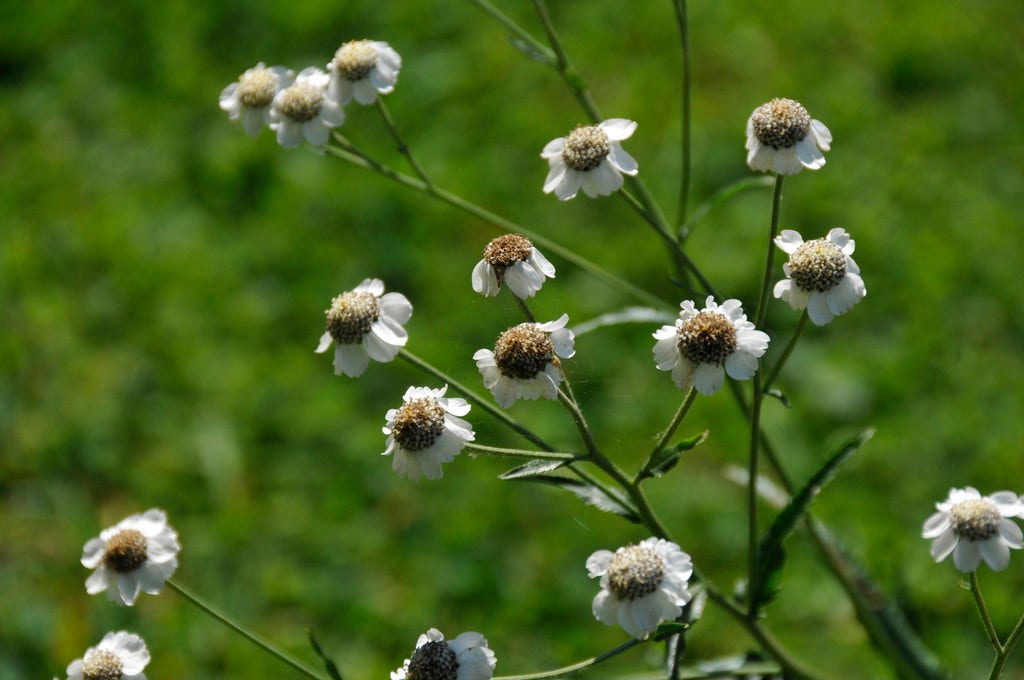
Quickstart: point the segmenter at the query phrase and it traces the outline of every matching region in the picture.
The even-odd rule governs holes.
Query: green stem
[[[667,445],[674,433],[692,405],[697,394],[695,390],[691,387],[674,416],[671,422],[662,434],[654,448],[648,457],[647,461],[634,478],[632,484],[637,485],[648,473],[652,464]]]
[[[992,670],[989,676],[989,680],[995,680],[1000,677],[1004,669],[1009,656],[1024,631],[1024,614],[1022,616],[1009,636],[1003,648],[1003,652],[997,655],[993,664]]]
[[[302,675],[312,680],[324,680],[322,677],[289,655],[275,647],[270,643],[235,622],[209,605],[171,579],[165,581],[169,587],[199,609],[242,636],[272,656],[289,666]]]
[[[737,181],[718,190],[696,208],[693,213],[680,228],[677,237],[681,243],[685,242],[696,225],[700,223],[712,209],[749,189],[773,186],[775,180],[766,176],[750,177]]]
[[[680,40],[683,74],[682,78],[681,111],[681,171],[679,204],[677,216],[677,225],[685,225],[687,217],[688,199],[690,193],[692,144],[691,131],[691,102],[692,80],[688,14],[686,0],[675,0],[673,4],[676,14]]]
[[[557,68],[563,79],[570,87],[578,101],[594,123],[599,123],[602,119],[591,97],[583,79],[574,68],[558,37],[544,0],[533,0],[534,7],[541,21],[557,60]]]
[[[524,299],[520,298],[510,290],[509,292],[522,312],[529,322],[537,323],[537,319],[530,308],[528,304]]]
[[[798,340],[806,327],[809,317],[806,308],[800,318],[797,326],[782,354],[777,361],[770,375],[762,388],[762,392],[768,392],[791,354]]]
[[[776,175],[772,206],[771,224],[767,247],[766,265],[757,309],[754,324],[758,329],[762,326],[767,310],[767,304],[773,271],[774,256],[776,248],[774,241],[778,231],[784,175]]]
[[[405,349],[399,350],[399,356],[418,368],[446,383],[453,389],[461,394],[470,402],[484,410],[514,431],[543,449],[550,452],[557,450],[530,430],[512,418],[504,411],[477,394],[456,380]]]
[[[494,19],[531,49],[536,55],[540,57],[550,66],[558,67],[557,57],[551,49],[541,43],[507,16],[486,0],[468,0]]]
[[[602,654],[568,666],[547,671],[529,674],[496,676],[492,680],[543,680],[547,678],[555,678],[571,674],[597,665],[643,643],[643,640],[632,639]]]
[[[478,444],[468,441],[465,445],[466,449],[493,456],[508,457],[517,457],[533,459],[564,461],[574,461],[585,460],[589,458],[589,454],[579,454],[545,451],[537,451],[488,446]]]
[[[397,146],[397,150],[405,157],[416,174],[424,183],[429,189],[431,182],[415,158],[412,154],[411,150],[399,134],[392,118],[384,102],[382,97],[378,96],[376,100],[376,106],[388,130]]]
[[[756,582],[759,567],[758,514],[758,504],[757,485],[761,434],[760,425],[760,417],[763,394],[760,383],[760,375],[756,373],[753,379],[753,402],[751,412],[747,500],[748,518],[748,592],[748,613],[751,620],[755,620],[757,616],[752,585]]]
[[[358,167],[375,172],[402,185],[417,190],[493,225],[504,231],[521,233],[546,251],[554,253],[613,288],[650,306],[662,308],[667,304],[664,300],[618,277],[573,251],[535,232],[493,213],[435,185],[428,185],[420,179],[398,172],[363,153],[339,134],[335,133],[331,139],[339,146],[327,145],[326,153]]]
[[[981,592],[980,585],[977,574],[977,570],[971,571],[969,577],[972,594],[989,640],[998,657],[1003,653],[1004,649],[1002,644],[995,629],[987,608],[984,598]]]

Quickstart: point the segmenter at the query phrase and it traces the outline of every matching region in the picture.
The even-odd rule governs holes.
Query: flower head
[[[613,553],[607,550],[599,550],[588,558],[586,565],[590,578],[600,577],[601,590],[595,598],[592,607],[595,618],[608,626],[618,624],[628,633],[639,640],[654,632],[661,621],[677,619],[682,612],[682,608],[692,597],[687,587],[693,568],[691,558],[676,544],[663,539],[649,538],[638,544],[621,547]]]
[[[343,373],[351,377],[358,377],[366,370],[370,358],[380,362],[390,362],[407,342],[408,336],[403,326],[411,317],[413,307],[405,296],[399,293],[384,293],[384,283],[378,279],[365,279],[355,289],[343,293],[332,299],[331,307],[326,310],[326,329],[315,352],[320,353],[326,352],[332,342],[336,343],[334,361],[335,375]]]
[[[568,314],[563,314],[559,319],[545,323],[523,323],[507,330],[500,336],[493,351],[481,348],[473,356],[482,375],[484,384],[491,392],[498,404],[503,407],[508,407],[518,399],[532,400],[540,398],[557,399],[559,385],[563,378],[559,357],[568,358],[574,355],[574,334],[565,327],[568,322]]]
[[[150,660],[150,655],[144,642],[138,635],[124,631],[107,633],[98,645],[87,650],[83,657],[70,663],[67,668],[68,680],[146,680],[143,670]]]
[[[746,130],[747,165],[755,171],[773,171],[781,175],[790,175],[798,173],[804,168],[818,170],[827,163],[821,151],[829,151],[832,135],[826,126],[818,120],[814,120],[800,103],[790,99],[777,98],[757,107],[748,120]]]
[[[342,44],[336,52],[334,58],[327,66],[330,77],[327,95],[343,106],[350,102],[353,97],[361,104],[368,105],[375,103],[378,94],[388,94],[393,91],[402,62],[399,54],[385,42],[366,40],[356,40]]]
[[[326,92],[329,79],[327,74],[315,67],[309,67],[301,71],[291,85],[280,90],[274,97],[270,112],[271,128],[276,130],[278,143],[283,147],[288,148],[298,146],[304,137],[313,147],[321,148],[328,142],[330,128],[341,125],[344,120],[344,113],[337,101],[326,96]]]
[[[530,297],[540,290],[546,278],[555,278],[555,268],[533,245],[530,240],[519,234],[512,233],[501,236],[488,243],[483,252],[483,257],[474,268],[472,274],[473,290],[486,296],[496,296],[500,290],[503,282],[507,284],[512,293],[522,299]]]
[[[1024,536],[1019,526],[1007,518],[1018,516],[1024,511],[1024,506],[1016,494],[1008,491],[1001,491],[983,497],[975,488],[967,487],[963,489],[954,488],[950,490],[947,500],[936,504],[937,512],[931,515],[923,524],[922,537],[933,540],[930,553],[937,563],[952,553],[954,564],[959,571],[966,573],[975,571],[983,559],[996,572],[1008,567],[1011,549],[1021,549]]]
[[[221,93],[219,100],[220,108],[228,112],[230,121],[241,118],[243,127],[247,134],[254,136],[258,134],[264,124],[271,125],[270,111],[271,105],[278,92],[292,83],[295,73],[281,66],[266,67],[261,61],[256,66],[245,71],[237,81],[227,86]]]
[[[464,632],[451,641],[445,641],[443,634],[439,630],[432,628],[419,637],[414,651],[410,658],[405,660],[403,666],[390,674],[391,680],[488,680],[492,677],[496,659],[484,636],[476,632]]]
[[[94,594],[107,591],[110,600],[132,606],[140,591],[158,594],[177,568],[177,555],[180,550],[176,532],[167,522],[166,512],[158,509],[151,509],[142,514],[131,515],[112,527],[104,529],[98,537],[92,538],[84,544],[81,562],[84,567],[94,570],[85,583],[87,593]]]
[[[737,380],[750,379],[758,369],[757,359],[766,352],[769,342],[768,335],[755,329],[742,312],[741,303],[734,299],[727,300],[718,306],[712,296],[707,296],[705,309],[697,310],[694,302],[688,300],[681,303],[681,311],[674,325],[665,325],[653,334],[657,341],[653,349],[656,365],[659,370],[672,371],[672,377],[678,388],[686,390],[693,385],[700,394],[711,395],[722,387],[725,373]]]
[[[549,161],[550,169],[543,187],[544,194],[553,192],[563,201],[574,198],[581,187],[588,197],[608,196],[623,185],[623,174],[633,176],[638,173],[638,165],[635,159],[622,148],[621,142],[631,136],[637,127],[637,123],[626,119],[609,119],[597,125],[579,126],[566,136],[552,140],[544,148],[540,156]]]
[[[386,449],[382,455],[394,455],[392,469],[414,481],[418,479],[421,473],[428,479],[440,479],[443,474],[441,464],[451,462],[463,449],[467,441],[473,441],[475,437],[471,425],[460,417],[467,414],[472,407],[462,398],[444,398],[447,386],[438,390],[422,387],[409,387],[403,398],[403,404],[399,409],[389,409],[386,415],[387,424],[381,429],[387,437]]]
[[[787,278],[776,283],[773,294],[789,303],[793,309],[807,309],[809,317],[816,325],[821,326],[847,311],[866,296],[866,289],[858,266],[851,256],[855,248],[855,243],[844,229],[833,227],[825,237],[805,242],[800,233],[793,230],[783,230],[775,239],[776,245],[791,257],[783,268]]]

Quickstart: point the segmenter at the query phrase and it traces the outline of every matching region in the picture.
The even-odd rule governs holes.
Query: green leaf
[[[559,460],[532,460],[530,462],[507,471],[499,476],[499,479],[506,480],[520,479],[539,475],[551,472],[572,462],[571,460],[557,461]]]
[[[782,551],[782,545],[805,515],[811,504],[820,492],[835,476],[842,465],[866,442],[874,435],[874,429],[867,429],[841,447],[792,499],[777,517],[760,543],[758,554],[758,571],[755,577],[755,582],[749,585],[755,612],[775,595],[768,591],[769,583],[777,584],[785,560]]]
[[[683,453],[691,450],[706,440],[709,435],[709,429],[704,431],[688,439],[682,441],[661,451],[659,455],[653,457],[640,476],[641,479],[651,477],[658,477],[662,476],[675,467]]]
[[[321,659],[324,664],[325,669],[329,677],[333,680],[343,680],[335,663],[330,658],[326,656],[313,633],[312,629],[307,629],[307,633],[311,644],[317,656]]]
[[[653,641],[662,641],[675,635],[682,634],[690,628],[690,623],[674,621],[664,621],[658,625],[654,633]]]
[[[651,324],[655,323],[666,324],[674,323],[676,315],[668,312],[650,307],[632,306],[617,311],[606,313],[572,327],[573,334],[577,337],[603,327],[633,323],[640,323]]]
[[[522,481],[537,482],[553,485],[568,491],[581,498],[584,502],[601,510],[619,515],[634,523],[640,523],[639,515],[628,500],[616,490],[610,490],[610,494],[597,487],[578,480],[555,475],[538,475],[517,478]]]

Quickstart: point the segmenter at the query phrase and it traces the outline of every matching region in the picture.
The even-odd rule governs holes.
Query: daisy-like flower
[[[637,127],[637,122],[625,119],[609,119],[597,125],[579,126],[566,136],[552,140],[544,148],[540,156],[549,161],[550,169],[543,187],[544,194],[554,192],[560,200],[566,201],[575,197],[581,187],[588,197],[606,196],[621,188],[624,181],[622,174],[633,176],[638,173],[638,162],[622,148],[621,142],[631,136]]]
[[[464,632],[451,641],[445,641],[443,634],[439,630],[432,628],[417,639],[416,648],[410,658],[404,661],[403,666],[390,674],[391,680],[488,680],[492,677],[496,659],[484,636],[476,632]]]
[[[403,326],[411,317],[413,307],[405,296],[399,293],[384,293],[384,284],[380,279],[368,279],[362,281],[355,289],[343,293],[332,299],[331,307],[326,310],[326,330],[321,337],[316,353],[325,353],[332,342],[336,343],[334,365],[336,375],[345,374],[351,377],[358,377],[365,371],[371,358],[379,362],[391,362],[408,340],[408,335]]]
[[[776,245],[791,257],[782,268],[787,278],[776,283],[773,294],[789,303],[794,310],[807,309],[809,317],[816,325],[821,326],[849,310],[866,295],[866,289],[858,266],[851,256],[855,248],[855,243],[843,228],[832,228],[825,237],[805,242],[800,233],[793,230],[783,230],[775,239]]]
[[[586,565],[590,578],[600,578],[601,590],[595,598],[592,607],[595,618],[608,626],[618,624],[634,638],[641,639],[654,632],[661,621],[673,620],[681,615],[683,606],[692,598],[687,583],[693,571],[692,559],[674,543],[659,538],[650,538],[639,543],[622,547],[615,551],[599,550],[588,558]]]
[[[530,297],[540,290],[546,278],[555,278],[555,268],[537,248],[524,236],[514,233],[501,236],[488,243],[483,252],[483,257],[474,268],[472,274],[473,290],[486,296],[496,296],[500,290],[503,282],[507,284],[512,293],[522,299]]]
[[[291,84],[294,78],[294,73],[282,66],[267,67],[261,62],[254,67],[245,71],[236,82],[229,85],[222,91],[219,100],[220,108],[228,113],[230,121],[241,118],[243,128],[247,134],[254,136],[258,134],[264,124],[271,125],[270,111],[271,105],[278,92]]]
[[[824,166],[827,161],[821,151],[829,151],[833,135],[824,124],[812,118],[802,104],[791,99],[777,98],[756,108],[748,120],[746,130],[747,165],[755,171],[773,171],[781,175],[790,175],[798,173],[804,168],[816,170]]]
[[[693,385],[700,394],[712,395],[722,387],[725,373],[737,380],[750,379],[758,369],[758,358],[764,354],[769,344],[769,335],[756,329],[743,313],[739,299],[730,299],[717,306],[712,296],[707,296],[705,309],[697,310],[694,302],[688,300],[681,303],[681,311],[674,325],[665,325],[652,335],[657,341],[653,350],[658,370],[671,371],[673,380],[680,389],[687,390]]]
[[[953,488],[945,501],[936,504],[937,512],[931,515],[923,524],[922,537],[933,540],[930,553],[937,563],[952,553],[955,567],[962,572],[967,573],[975,571],[983,559],[995,571],[1003,570],[1009,565],[1010,549],[1021,549],[1024,536],[1019,526],[1008,518],[1018,516],[1024,511],[1024,507],[1017,495],[1009,491],[1001,491],[983,497],[973,486],[962,489]]]
[[[385,42],[368,40],[356,40],[342,44],[327,67],[330,77],[327,95],[343,106],[350,102],[353,97],[361,104],[368,105],[375,103],[378,94],[388,94],[393,91],[402,62],[399,54]]]
[[[532,400],[540,398],[557,399],[559,385],[564,378],[559,357],[568,358],[575,354],[573,332],[564,327],[568,324],[568,314],[563,314],[558,320],[544,323],[523,323],[506,330],[497,341],[494,350],[481,349],[472,355],[482,375],[484,384],[491,392],[498,404],[503,407],[509,407],[518,399]]]
[[[90,647],[82,658],[72,661],[66,669],[69,680],[146,680],[143,670],[150,660],[150,655],[145,643],[138,635],[124,631],[107,633],[96,647]]]
[[[473,441],[475,437],[471,425],[460,417],[469,413],[471,406],[462,398],[444,398],[447,386],[437,390],[424,387],[409,387],[403,398],[403,404],[400,408],[388,410],[386,416],[387,425],[381,429],[387,437],[386,448],[382,455],[393,455],[393,470],[416,482],[421,474],[428,479],[439,479],[443,476],[442,463],[452,462],[468,441]]]
[[[344,113],[339,103],[327,95],[328,75],[318,68],[310,67],[301,71],[291,85],[282,89],[274,96],[270,112],[271,128],[276,130],[278,143],[285,148],[291,148],[299,145],[304,137],[313,147],[321,148],[328,142],[330,128],[341,125],[344,120]]]
[[[153,508],[142,514],[131,515],[112,527],[104,529],[98,537],[92,538],[84,544],[81,562],[84,567],[94,570],[85,583],[88,595],[107,591],[110,600],[132,606],[140,591],[152,594],[159,593],[177,568],[177,555],[180,550],[177,533],[167,522],[166,512]]]

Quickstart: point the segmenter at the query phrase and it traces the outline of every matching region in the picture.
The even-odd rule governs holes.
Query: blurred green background
[[[392,474],[380,427],[409,384],[440,386],[405,363],[373,364],[359,381],[332,375],[329,357],[313,354],[330,297],[373,275],[414,301],[410,350],[482,391],[471,355],[520,319],[506,294],[487,301],[471,291],[468,275],[494,228],[383,179],[304,148],[282,151],[268,130],[252,140],[216,106],[221,89],[258,61],[295,68],[325,64],[342,41],[366,37],[388,41],[405,58],[397,89],[386,101],[417,156],[438,184],[550,237],[675,303],[680,299],[655,234],[616,197],[560,203],[540,190],[547,169],[538,151],[586,118],[555,74],[514,50],[502,29],[466,2],[85,3],[64,1],[10,5],[0,28],[0,306],[0,678],[52,677],[112,628],[136,631],[149,642],[149,678],[284,678],[290,673],[168,591],[124,609],[84,593],[80,546],[103,527],[155,505],[166,509],[184,544],[177,580],[309,662],[305,628],[312,627],[348,678],[387,677],[428,627],[487,634],[503,675],[555,667],[610,649],[625,635],[592,620],[584,561],[591,552],[647,537],[635,528],[553,489],[498,481],[504,462],[460,456],[439,482],[411,483]],[[743,126],[753,108],[776,95],[797,98],[835,134],[826,168],[787,181],[781,223],[812,238],[840,225],[852,232],[869,296],[825,329],[809,328],[780,382],[794,408],[767,403],[766,426],[791,473],[804,480],[839,443],[869,424],[879,432],[818,501],[815,510],[894,598],[954,677],[986,673],[992,655],[952,563],[933,564],[919,527],[952,485],[1024,491],[1022,456],[1024,201],[1024,5],[1018,2],[808,3],[782,2],[691,2],[694,81],[694,202],[746,175]],[[663,208],[674,213],[678,183],[680,56],[671,2],[551,1],[553,19],[604,116],[637,119],[639,130],[626,144]],[[710,440],[649,490],[664,519],[702,570],[726,590],[745,570],[744,492],[721,473],[745,460],[747,433],[728,393],[699,400],[680,433],[711,429]],[[652,327],[641,323],[582,336],[568,369],[601,444],[623,466],[635,469],[682,396],[651,363]],[[807,539],[794,537],[785,588],[765,622],[794,652],[838,678],[891,678]],[[691,253],[724,294],[755,304],[771,192],[757,189],[712,212],[690,240]],[[633,302],[550,254],[559,271],[534,303],[539,317],[581,321]],[[744,651],[753,643],[711,606],[688,640],[691,660]],[[1022,555],[1016,553],[1006,573],[980,573],[998,630],[1006,633],[1021,613]],[[343,132],[380,159],[405,170],[374,111],[351,104]],[[581,446],[570,421],[555,404],[517,402],[511,413],[568,450]],[[605,676],[657,669],[657,649],[645,647],[592,674]],[[478,410],[471,414],[480,443],[515,446],[521,442]],[[776,357],[798,314],[776,302],[768,319]],[[499,3],[537,37],[543,33],[527,2]],[[1006,677],[1024,677],[1024,660],[1015,658]]]

